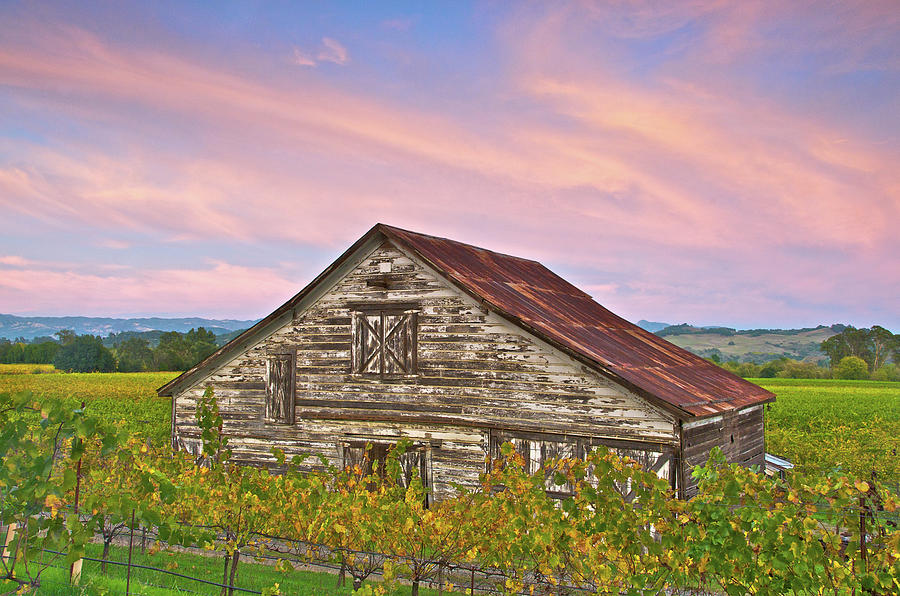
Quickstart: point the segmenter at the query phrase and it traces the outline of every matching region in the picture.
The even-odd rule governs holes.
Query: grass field
[[[259,592],[278,583],[280,593],[286,595],[352,594],[352,579],[348,576],[343,587],[337,585],[338,577],[335,573],[297,570],[287,573],[276,570],[274,566],[256,563],[249,556],[243,558],[238,568],[239,575],[235,586]],[[41,575],[43,585],[36,593],[41,596],[60,596],[67,595],[104,596],[110,594],[125,594],[127,567],[109,564],[106,575],[102,575],[100,563],[85,560],[82,569],[82,579],[78,587],[69,585],[67,571],[56,567],[57,563]],[[222,556],[208,556],[184,552],[172,552],[142,553],[138,545],[140,537],[136,535],[132,559],[133,564],[161,569],[212,582],[221,583],[223,563]],[[133,568],[131,574],[130,595],[169,596],[191,594],[219,594],[220,588],[189,579],[153,570]],[[129,557],[127,548],[113,546],[110,553],[110,561],[125,563]],[[99,559],[102,551],[101,545],[89,544],[85,556]],[[410,593],[410,587],[401,586],[389,594],[398,596]],[[433,594],[437,592],[422,588],[420,594]],[[0,593],[11,588],[0,582]],[[234,594],[247,594],[237,590]]]
[[[822,472],[837,467],[860,476],[868,476],[872,470],[877,470],[880,478],[895,485],[900,481],[900,383],[865,381],[802,379],[750,379],[778,396],[777,401],[766,408],[766,447],[769,452],[784,456],[797,465],[801,472]]]

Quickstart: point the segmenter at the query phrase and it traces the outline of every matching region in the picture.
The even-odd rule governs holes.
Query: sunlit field
[[[32,364],[26,363],[24,364],[0,364],[0,375],[7,374],[36,374],[53,373],[60,372],[51,364]]]
[[[51,365],[5,365],[0,370],[0,392],[32,391],[38,399],[68,400],[74,408],[84,401],[87,409],[106,420],[120,424],[138,436],[162,443],[168,441],[169,427],[170,398],[159,398],[155,390],[180,374],[175,372],[126,373],[84,373],[22,374],[5,367],[34,367]]]
[[[865,381],[802,379],[750,379],[778,396],[777,402],[766,407],[766,451],[785,457],[797,465],[798,470],[806,472],[822,472],[839,467],[862,477],[868,477],[874,469],[881,479],[893,483],[900,481],[900,383]]]

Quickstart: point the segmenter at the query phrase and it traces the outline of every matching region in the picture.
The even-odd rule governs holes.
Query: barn
[[[399,439],[412,441],[403,463],[410,473],[419,475],[437,499],[453,493],[453,484],[474,485],[503,442],[512,442],[534,470],[550,457],[576,457],[598,444],[633,458],[670,482],[680,497],[694,494],[690,468],[705,461],[712,446],[720,446],[730,462],[765,466],[764,405],[776,396],[619,317],[536,261],[502,254],[455,241],[377,224],[288,302],[190,370],[159,389],[159,396],[172,396],[171,425],[173,447],[198,452],[200,442],[196,406],[206,387],[214,388],[236,461],[252,465],[273,465],[272,446],[294,454],[320,454],[337,466],[362,462],[367,444],[372,444],[369,459],[377,461]]]

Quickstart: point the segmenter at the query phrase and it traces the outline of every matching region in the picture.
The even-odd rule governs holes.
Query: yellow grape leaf
[[[856,481],[855,486],[860,492],[864,493],[868,492],[870,487],[868,483],[864,481]]]

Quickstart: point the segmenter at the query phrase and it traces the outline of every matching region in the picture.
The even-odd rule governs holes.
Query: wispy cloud
[[[127,249],[131,247],[131,243],[122,240],[110,239],[104,239],[106,240],[101,240],[96,243],[99,247],[112,249],[115,250],[123,250]]]
[[[7,255],[5,256],[0,256],[0,264],[10,266],[23,267],[28,266],[34,262],[29,259],[26,259],[20,256],[12,255]]]
[[[314,67],[316,63],[315,59],[309,54],[295,47],[293,50],[293,58],[292,62],[296,65],[301,66],[307,66]]]
[[[416,19],[412,17],[397,17],[399,18],[386,19],[381,22],[381,26],[388,29],[399,31],[407,31],[411,29]]]
[[[346,48],[339,42],[332,38],[324,37],[322,41],[323,48],[319,51],[318,58],[321,61],[326,61],[341,65],[347,63],[348,59],[348,53]]]
[[[296,47],[293,50],[293,57],[292,62],[296,65],[300,66],[315,67],[320,62],[329,62],[339,65],[343,65],[347,63],[349,59],[348,51],[341,43],[334,39],[329,37],[323,37],[319,48],[314,52],[308,52]]]

